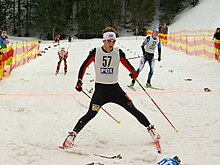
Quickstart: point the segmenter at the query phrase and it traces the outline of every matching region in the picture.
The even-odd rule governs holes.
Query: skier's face
[[[107,52],[111,51],[113,48],[115,44],[116,40],[110,39],[109,40],[105,40],[103,41],[104,43],[104,47]]]
[[[157,37],[159,33],[157,32],[153,32],[153,37],[156,38],[157,38]]]

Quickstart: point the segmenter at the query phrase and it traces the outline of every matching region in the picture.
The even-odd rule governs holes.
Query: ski
[[[64,146],[59,146],[57,147],[64,150]]]
[[[137,90],[133,87],[135,86],[130,85],[128,85],[126,86],[135,91]]]
[[[160,142],[159,140],[155,142],[156,148],[158,153],[161,153],[162,152]]]
[[[104,165],[104,164],[97,162],[99,163],[97,163],[91,162],[93,163],[89,163],[85,165]]]
[[[88,156],[93,155],[86,149],[85,149],[78,147],[75,145],[72,147],[65,149],[67,148],[63,148],[65,147],[61,145],[62,146],[58,146],[58,148],[65,151],[66,152],[75,154],[79,155]]]
[[[112,156],[108,156],[97,154],[92,154],[95,156],[102,157],[100,158],[113,159],[122,159],[122,158],[121,154],[116,155]]]
[[[56,77],[58,74],[59,73],[55,73]],[[68,74],[66,73],[65,71],[64,75]]]
[[[162,88],[160,88],[152,86],[145,86],[145,88],[148,88],[158,90],[165,90]]]
[[[65,149],[63,145],[57,147],[65,151],[70,153],[74,153],[80,155],[88,155],[86,156],[92,155],[103,158],[110,159],[122,159],[122,158],[121,154],[116,155],[112,156],[108,156],[99,154],[90,153],[89,151],[82,148],[76,147],[75,144],[72,148],[66,149]]]

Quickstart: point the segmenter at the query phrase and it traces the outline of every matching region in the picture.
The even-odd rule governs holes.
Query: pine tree
[[[33,8],[34,11],[33,16],[35,28],[41,33],[43,33],[43,36],[46,36],[47,39],[52,39],[53,37],[53,29],[54,29],[56,34],[63,34],[70,25],[69,18],[71,17],[72,3],[71,1],[61,0],[53,1],[55,0],[46,0],[48,1],[42,0],[35,0],[35,2]]]

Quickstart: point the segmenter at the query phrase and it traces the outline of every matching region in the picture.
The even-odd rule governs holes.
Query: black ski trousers
[[[150,125],[150,123],[149,121],[144,114],[137,109],[133,104],[131,100],[127,95],[122,89],[119,85],[118,83],[112,84],[106,84],[96,83],[95,86],[95,90],[91,100],[88,112],[82,117],[79,120],[73,130],[74,131],[77,133],[79,133],[88,122],[97,115],[98,112],[101,107],[102,106],[107,103],[112,102],[110,103],[115,103],[123,107],[124,108],[136,118],[140,123],[146,127]]]

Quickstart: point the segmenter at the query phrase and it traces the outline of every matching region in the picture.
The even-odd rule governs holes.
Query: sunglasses
[[[115,43],[117,41],[115,40],[106,40],[110,43]]]

